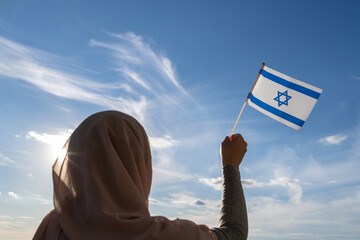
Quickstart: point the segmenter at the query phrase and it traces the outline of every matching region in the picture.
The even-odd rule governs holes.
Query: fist
[[[247,151],[247,144],[243,137],[239,134],[233,134],[231,138],[227,136],[224,140],[221,145],[220,151],[222,159],[222,162],[223,166],[230,165],[232,165],[238,168],[243,159],[244,156]]]

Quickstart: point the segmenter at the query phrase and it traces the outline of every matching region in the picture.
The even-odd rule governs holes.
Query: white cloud
[[[348,136],[340,134],[336,134],[338,135],[334,135],[323,138],[319,140],[319,142],[325,145],[339,145],[348,138]]]
[[[12,160],[8,157],[0,153],[0,166],[6,166],[10,164],[15,164],[15,161]]]
[[[142,37],[131,32],[117,34],[107,33],[111,36],[116,38],[119,41],[115,43],[107,43],[91,39],[89,42],[89,46],[103,48],[109,50],[110,54],[115,58],[115,63],[116,67],[114,69],[119,75],[121,77],[129,81],[129,83],[134,83],[149,91],[153,92],[155,94],[163,94],[173,87],[188,97],[191,98],[184,88],[180,84],[176,76],[175,70],[170,60],[162,54],[154,51],[151,47]]]
[[[259,197],[247,199],[247,204],[250,229],[249,236],[255,239],[264,239],[271,237],[278,239],[331,239],[333,240],[342,238],[351,239],[357,239],[360,233],[358,226],[360,219],[360,209],[358,204],[360,200],[360,193],[339,200],[327,201],[321,200],[321,202],[311,201],[303,202],[298,204],[288,203],[284,203],[272,197]]]
[[[72,112],[71,109],[68,108],[64,106],[58,105],[60,106],[57,106],[59,109],[67,113],[71,113]]]
[[[170,194],[171,198],[167,200],[169,200],[172,206],[176,206],[178,207],[185,208],[190,206],[195,207],[200,207],[208,209],[217,210],[219,210],[219,201],[209,200],[202,199],[195,196],[195,194],[191,192],[184,191],[182,192],[174,193]]]
[[[220,204],[220,200],[211,200],[198,197],[195,193],[186,191],[174,193],[169,194],[171,198],[164,198],[162,202],[167,202],[166,204],[162,203],[161,206],[165,214],[160,215],[165,215],[170,218],[177,218],[188,219],[195,222],[199,224],[205,224],[211,227],[218,225],[219,218]]]
[[[0,215],[0,238],[3,239],[15,240],[16,239],[30,239],[33,237],[35,229],[34,222],[37,222],[38,220],[28,216],[16,216],[4,215]]]
[[[294,148],[280,146],[279,148],[270,147],[269,153],[264,158],[263,162],[257,161],[252,165],[247,165],[251,170],[249,175],[261,177],[254,179],[248,178],[242,180],[244,188],[251,188],[245,190],[248,211],[250,231],[249,238],[254,239],[279,239],[283,240],[294,239],[327,239],[331,240],[342,239],[358,239],[360,232],[358,225],[360,221],[360,194],[358,186],[354,185],[358,179],[357,171],[359,164],[359,137],[353,142],[353,149],[346,153],[341,152],[342,161],[333,161],[339,156],[318,156],[316,160],[311,156],[311,152],[298,156]],[[219,210],[198,209],[202,206],[195,207],[191,204],[197,196],[190,194],[187,210],[181,210],[176,217],[186,218],[201,223],[205,223],[211,226],[216,226],[219,216]],[[221,189],[220,177],[218,178],[204,178],[203,183],[214,188]],[[284,199],[284,193],[289,197]],[[217,179],[220,180],[213,186]],[[360,136],[359,130],[356,135]]]
[[[161,138],[149,137],[150,144],[152,149],[153,169],[153,180],[154,184],[167,184],[171,182],[187,181],[195,178],[195,176],[189,173],[184,165],[177,164],[176,159],[176,149],[172,148],[181,142],[179,140],[175,140],[169,135],[165,135]]]
[[[18,196],[19,195],[13,192],[8,192],[8,195],[14,198],[14,199],[18,199],[17,200],[21,198]]]
[[[112,58],[115,67],[107,70],[120,77],[117,81],[108,82],[95,80],[87,77],[88,73],[84,74],[79,64],[70,59],[58,56],[14,42],[0,36],[0,75],[24,81],[47,93],[60,97],[95,104],[110,109],[118,110],[132,115],[145,125],[151,120],[147,114],[149,109],[169,113],[170,109],[163,107],[171,105],[175,108],[181,107],[180,101],[189,100],[193,101],[191,97],[181,85],[176,75],[175,69],[170,59],[163,54],[153,50],[150,45],[140,36],[128,31],[128,33],[115,34],[109,33],[116,41],[112,43],[101,42],[93,39],[89,41],[89,46],[105,49]],[[65,107],[59,107],[64,111],[70,111]]]
[[[306,166],[301,169],[298,174],[298,177],[302,179],[306,179],[306,181],[315,182],[320,182],[329,181],[327,180],[329,172],[327,171],[326,170],[322,164],[321,164],[312,157],[310,157],[307,162]]]
[[[256,187],[261,187],[265,185],[263,182],[258,182],[257,180],[251,179],[243,179],[241,180],[243,187],[247,188]]]
[[[288,188],[289,200],[291,202],[296,203],[300,203],[302,197],[303,191],[299,180],[295,178],[293,179],[286,177],[281,177],[276,179],[272,179],[267,183],[258,181],[253,179],[243,179],[241,180],[243,188],[261,187],[265,187],[282,186]],[[217,190],[222,190],[222,179],[223,178],[220,177],[216,178],[199,178],[199,181],[204,183],[209,186],[212,187]]]
[[[153,167],[153,185],[168,184],[173,182],[186,181],[194,178],[194,176],[190,174],[184,173],[184,172],[180,170],[178,171],[161,168],[157,167]]]
[[[40,195],[36,194],[32,194],[32,198],[36,200],[45,205],[49,205],[53,204],[53,201],[49,199],[47,199]]]
[[[174,85],[184,93],[187,95],[186,91],[181,87],[175,76],[175,73],[173,68],[172,65],[171,61],[167,58],[165,57],[161,57],[161,64],[158,64],[163,73],[169,78]]]
[[[68,129],[63,131],[62,131],[57,134],[39,133],[38,133],[34,131],[29,131],[27,135],[26,136],[27,139],[29,139],[33,138],[40,142],[47,144],[65,144],[66,141],[70,136],[73,131],[72,129]]]
[[[9,71],[10,69],[8,66],[3,63],[0,63],[0,68],[1,68],[5,70]]]
[[[246,179],[242,180],[243,185],[245,188],[248,187],[269,187],[280,186],[285,187],[288,189],[289,201],[291,203],[301,203],[302,196],[303,194],[303,190],[300,183],[300,180],[296,178],[292,179],[288,177],[281,177],[274,179],[270,179],[270,181],[266,183],[257,181],[252,179]]]
[[[156,149],[160,149],[169,148],[180,142],[178,140],[174,140],[170,135],[165,135],[163,138],[149,137],[150,144],[152,148]]]
[[[62,149],[67,140],[70,136],[73,131],[72,129],[68,129],[66,130],[60,131],[60,132],[56,134],[42,133],[38,133],[34,131],[29,131],[27,135],[26,136],[27,139],[34,139],[42,143],[50,145],[52,154],[51,159],[54,159],[59,156],[59,155],[62,151]]]
[[[198,201],[198,199],[194,197],[194,194],[189,192],[179,192],[181,193],[177,193],[169,194],[173,197],[170,200],[172,205],[178,206],[182,206],[195,205],[196,201]]]
[[[131,70],[126,68],[127,69],[118,69],[127,79],[131,79],[132,80],[136,83],[143,87],[147,90],[150,91],[152,90],[144,80],[139,74]]]
[[[25,81],[46,92],[56,96],[81,101],[88,102],[108,108],[126,112],[142,120],[144,119],[144,113],[147,106],[147,102],[145,96],[135,96],[132,98],[125,99],[121,97],[113,96],[109,95],[109,90],[114,90],[128,89],[125,84],[117,83],[99,83],[77,74],[70,73],[70,71],[66,72],[60,69],[64,68],[62,62],[69,62],[69,60],[32,48],[13,42],[0,36],[0,60],[2,64],[0,67],[0,74],[8,77]]]
[[[217,209],[191,209],[176,216],[177,217],[184,219],[188,219],[198,224],[204,224],[211,228],[212,227],[218,227],[219,225],[219,211],[220,207],[217,207]]]
[[[157,169],[165,169],[168,171],[172,172],[172,171],[176,172],[176,171],[172,169],[176,169],[176,166],[174,166],[174,160],[170,153],[165,152],[163,149],[163,151],[159,150],[161,151],[152,151],[153,161],[153,167]],[[183,170],[179,168],[177,172],[179,172],[179,170]],[[155,150],[157,150],[156,148]]]
[[[272,186],[277,185],[284,186],[289,188],[289,202],[296,203],[300,203],[302,197],[303,191],[299,180],[295,178],[296,179],[291,179],[287,177],[280,177],[282,178],[274,179],[276,180],[271,179],[269,185]]]
[[[148,198],[148,203],[151,205],[162,205],[162,203],[160,201],[153,198]]]
[[[216,178],[199,178],[199,181],[204,183],[209,186],[212,187],[217,190],[221,190],[222,188],[222,178],[220,177]]]

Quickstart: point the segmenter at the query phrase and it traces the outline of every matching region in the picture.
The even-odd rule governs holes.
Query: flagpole
[[[239,114],[235,123],[229,136],[231,140],[231,138],[232,136],[236,126],[240,118],[240,116],[241,116],[246,104],[247,103],[251,93],[255,86],[262,71],[265,66],[265,63],[262,63],[262,66],[251,88],[250,92],[249,92],[247,97],[243,105]]]
[[[245,106],[247,102],[247,100],[246,100],[243,105],[239,114],[235,123],[229,136],[231,140],[232,135],[239,120],[240,116],[241,116]]]

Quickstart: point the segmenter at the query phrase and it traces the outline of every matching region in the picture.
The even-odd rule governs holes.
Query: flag
[[[258,78],[249,94],[247,101],[250,106],[270,117],[284,124],[297,130],[301,129],[315,105],[323,90],[313,86],[290,77],[265,66],[261,70]]]

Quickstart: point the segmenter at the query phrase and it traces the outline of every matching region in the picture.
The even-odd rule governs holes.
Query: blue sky
[[[240,169],[243,180],[249,215],[249,239],[359,239],[360,209],[360,149],[360,104],[358,98],[360,83],[360,18],[359,1],[103,1],[10,1],[2,0],[0,7],[0,239],[30,239],[44,215],[52,209],[52,190],[51,167],[62,144],[83,119],[96,112],[109,109],[115,109],[131,114],[143,124],[149,135],[152,147],[154,176],[151,194],[150,208],[152,215],[163,215],[169,218],[184,218],[217,227],[220,199],[221,169],[219,146],[224,137],[229,134],[237,115],[262,63],[285,74],[323,89],[323,93],[302,130],[296,131],[247,106],[236,129],[248,142],[248,151]]]

